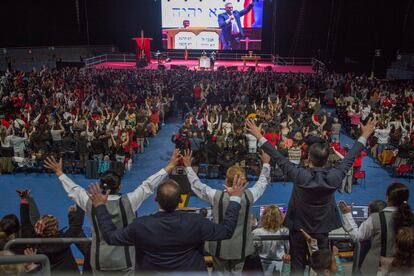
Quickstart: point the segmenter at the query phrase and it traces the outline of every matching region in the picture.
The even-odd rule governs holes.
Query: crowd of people
[[[349,149],[349,145],[340,143],[340,133],[345,133],[354,138],[360,137],[360,122],[364,123],[370,118],[375,118],[378,122],[378,128],[368,142],[368,151],[361,154],[355,162],[351,176],[361,168],[362,159],[368,153],[378,160],[381,165],[393,165],[395,172],[412,172],[412,163],[414,156],[414,145],[413,112],[414,95],[413,84],[409,82],[383,81],[350,75],[331,74],[327,75],[301,75],[266,73],[257,73],[252,75],[233,72],[228,74],[230,79],[226,78],[226,73],[217,80],[213,74],[194,84],[192,98],[185,98],[181,109],[184,122],[178,132],[172,136],[172,140],[180,150],[192,149],[196,163],[219,167],[222,177],[231,165],[238,164],[247,168],[250,174],[259,174],[257,152],[257,140],[244,130],[244,119],[251,118],[262,125],[266,138],[284,154],[293,163],[306,166],[307,149],[310,144],[318,139],[326,141],[331,144],[330,163],[334,164],[342,158]],[[280,171],[274,170],[274,177],[281,176]],[[352,177],[348,180],[352,183]]]
[[[388,188],[383,208],[372,213],[359,228],[353,220],[350,207],[343,201],[337,206],[334,195],[342,186],[350,171],[361,167],[357,162],[367,152],[380,160],[389,147],[396,153],[398,165],[411,165],[411,152],[414,145],[413,121],[414,85],[408,82],[384,81],[346,74],[284,74],[269,72],[196,72],[185,70],[157,70],[65,69],[59,71],[44,69],[33,73],[7,72],[0,79],[2,125],[0,130],[1,148],[1,172],[12,172],[7,167],[33,167],[37,161],[43,169],[56,173],[66,193],[77,205],[70,208],[69,228],[61,231],[58,219],[52,215],[39,215],[33,198],[28,191],[20,191],[20,219],[10,213],[0,221],[0,237],[3,244],[16,237],[83,237],[83,218],[86,213],[92,227],[92,245],[79,246],[85,258],[85,271],[92,271],[94,275],[119,274],[132,275],[136,272],[207,271],[203,256],[212,255],[214,271],[220,275],[240,275],[253,261],[255,254],[260,260],[259,270],[268,275],[302,275],[308,269],[319,275],[340,275],[344,273],[335,249],[329,247],[328,236],[330,231],[343,227],[354,241],[371,241],[361,264],[361,274],[405,275],[414,272],[414,216],[408,204],[410,188],[400,183],[393,183]],[[89,192],[77,184],[68,176],[77,161],[85,171],[88,160],[111,161],[126,164],[138,153],[142,153],[148,136],[156,135],[169,115],[181,116],[184,125],[171,137],[176,147],[167,166],[155,173],[130,193],[121,194],[121,174],[107,166],[101,170],[99,184],[91,186]],[[265,207],[258,229],[254,229],[250,222],[252,206],[263,194],[275,173],[293,183],[293,191],[285,214],[276,206]],[[45,253],[49,258],[54,272],[79,273],[69,245],[16,247],[3,255]],[[176,209],[181,201],[180,185],[167,177],[178,166],[183,166],[193,193],[212,207],[212,221],[200,214],[191,214]],[[202,164],[218,167],[225,184],[225,190],[214,189],[201,182],[199,175]],[[159,210],[156,214],[137,218],[135,213],[144,201],[155,191]],[[31,263],[24,266],[0,266],[2,273],[36,272],[40,267]],[[289,235],[288,241],[257,241],[257,237],[276,235]],[[340,142],[344,132],[356,140],[352,148]],[[247,180],[252,173],[256,175],[255,184],[247,188]]]
[[[45,68],[30,73],[16,72],[7,72],[1,76],[0,85],[1,102],[0,107],[1,124],[0,129],[1,154],[0,173],[11,173],[17,169],[21,171],[42,170],[45,157],[51,155],[64,158],[66,168],[73,173],[85,173],[89,160],[96,160],[99,164],[99,174],[111,167],[109,162],[118,162],[122,164],[118,173],[123,173],[123,165],[130,168],[134,153],[143,153],[149,137],[156,135],[170,113],[173,96],[165,91],[176,83],[163,83],[163,75],[153,71],[143,71],[139,74],[131,71],[81,69],[65,69],[58,71]]]

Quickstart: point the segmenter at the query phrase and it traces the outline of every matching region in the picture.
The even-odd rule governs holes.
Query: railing
[[[17,238],[19,239],[14,239],[7,242],[4,247],[4,250],[9,250],[12,246],[22,244],[27,244],[31,245],[38,244],[54,244],[59,243],[57,244],[84,243],[91,243],[93,239],[89,238]]]
[[[50,261],[49,260],[47,256],[42,254],[38,254],[40,255],[33,255],[29,256],[21,255],[1,256],[0,259],[0,265],[11,264],[15,264],[34,263],[41,263],[42,265],[42,270],[37,274],[47,276],[51,275]]]
[[[278,65],[284,66],[288,65],[303,66],[311,66],[318,65],[318,68],[325,68],[325,64],[318,60],[314,58],[288,57],[281,57],[276,55],[268,54],[254,54],[261,57],[260,58],[261,61],[266,61],[271,62]],[[137,57],[133,54],[106,54],[86,59],[85,58],[85,63],[86,67],[92,66],[106,62],[135,62]],[[218,52],[216,56],[217,60],[229,60],[240,61],[242,56],[248,55],[245,52],[239,53]],[[161,52],[165,57],[171,59],[184,59],[184,51],[172,51],[170,52]],[[198,59],[202,52],[188,52],[188,59],[193,60]],[[151,54],[154,56],[154,53]]]
[[[325,72],[326,66],[325,68],[325,63],[324,63],[317,59],[316,58],[312,58],[312,65],[315,69],[316,67],[316,72],[321,73]]]
[[[85,66],[88,67],[100,64],[106,62],[135,62],[137,57],[133,54],[105,54],[103,55],[94,57],[86,59],[85,60]]]
[[[70,243],[91,243],[93,239],[89,238],[23,238],[19,238],[11,240],[4,245],[4,250],[9,250],[12,246],[21,244],[25,244],[29,245],[34,244],[52,244],[61,243],[65,244]],[[44,275],[50,275],[50,265],[49,261],[45,255],[36,255],[34,256],[9,256],[12,257],[19,257],[17,258],[12,258],[4,259],[4,257],[0,257],[0,264],[12,263],[31,262],[40,263],[44,264]],[[256,241],[286,240],[290,239],[288,235],[265,235],[263,236],[254,236],[252,240]],[[356,272],[358,269],[359,251],[360,249],[359,242],[355,242],[354,245],[353,260],[352,271]],[[351,241],[351,237],[347,234],[329,234],[328,239],[331,241]],[[33,257],[40,258],[35,260],[27,259],[29,257]],[[18,262],[19,259],[22,262]],[[40,256],[42,257],[35,257]]]
[[[284,66],[288,65],[303,66],[308,66],[313,65],[313,58],[294,57],[285,57],[275,56],[274,59],[274,63],[278,65]]]

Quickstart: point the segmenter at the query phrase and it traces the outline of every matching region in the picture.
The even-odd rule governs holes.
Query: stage
[[[265,68],[269,66],[271,67],[273,72],[288,73],[303,73],[310,74],[315,73],[312,66],[306,65],[276,65],[270,62],[263,61],[258,64],[256,71],[265,71]],[[169,62],[165,62],[161,63],[168,69],[171,69],[171,66],[186,66],[190,70],[205,70],[198,68],[199,61],[195,59],[188,60],[178,59],[174,59]],[[215,63],[214,70],[216,70],[221,66],[228,67],[232,66],[236,66],[238,71],[247,71],[249,67],[254,67],[255,62],[247,62],[245,67],[243,65],[243,61],[225,60],[217,60]],[[104,61],[104,62],[97,64],[93,65],[94,68],[101,68],[124,69],[130,69],[136,67],[136,63],[127,61],[123,62]],[[158,69],[158,65],[157,60],[151,60],[151,63],[145,68],[154,70]],[[212,69],[209,69],[205,71],[209,71]]]

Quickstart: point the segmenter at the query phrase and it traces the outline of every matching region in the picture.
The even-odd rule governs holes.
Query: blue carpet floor
[[[19,199],[15,190],[27,188],[31,190],[33,196],[38,204],[41,214],[53,214],[60,218],[61,226],[67,225],[67,208],[72,202],[67,196],[56,176],[45,174],[20,174],[0,175],[1,198],[0,205],[0,216],[10,213],[18,214],[19,208]],[[166,165],[174,147],[170,140],[171,136],[180,126],[180,122],[172,121],[165,125],[156,137],[150,139],[150,143],[144,154],[137,157],[131,171],[126,173],[122,181],[122,193],[130,192],[146,178]],[[409,185],[411,190],[410,205],[414,206],[413,184],[407,179],[402,178],[394,179],[384,169],[380,168],[369,156],[363,159],[362,169],[367,171],[366,185],[354,185],[352,194],[337,194],[336,198],[358,205],[367,205],[372,199],[384,199],[387,186],[395,180]],[[254,205],[271,204],[286,204],[291,196],[292,183],[279,182],[270,184],[262,197]],[[144,202],[138,211],[138,215],[146,215],[156,211],[157,206],[153,196]],[[75,182],[84,187],[93,182],[80,175],[69,175]],[[188,205],[194,207],[207,207],[206,203],[195,197],[191,197]],[[223,180],[205,180],[206,184],[218,189],[223,189]],[[353,145],[353,140],[342,134],[341,144]]]

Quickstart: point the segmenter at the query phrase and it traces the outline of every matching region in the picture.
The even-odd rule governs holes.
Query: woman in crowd
[[[255,246],[258,252],[261,259],[262,266],[266,276],[269,275],[274,275],[275,272],[282,270],[282,259],[285,254],[289,251],[289,245],[288,241],[284,240],[273,240],[271,241],[256,241]],[[289,235],[289,230],[282,226],[284,218],[285,217],[277,205],[271,205],[266,207],[260,219],[261,227],[253,230],[253,235],[257,236],[276,235]]]

